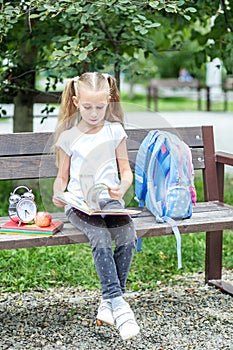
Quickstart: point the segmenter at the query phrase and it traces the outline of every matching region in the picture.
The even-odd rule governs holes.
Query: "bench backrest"
[[[179,88],[186,87],[197,88],[199,87],[199,83],[197,79],[193,79],[188,81],[181,81],[176,78],[175,79],[169,78],[171,79],[154,79],[150,80],[149,84],[149,88],[166,88],[164,87],[172,88],[176,88],[181,87]]]
[[[224,89],[227,90],[233,90],[233,77],[228,77],[225,81],[223,85]]]
[[[55,177],[57,173],[57,169],[55,163],[55,157],[51,152],[51,147],[53,140],[53,133],[47,132],[42,133],[22,133],[0,134],[0,180],[10,179],[14,180],[19,179],[48,178]],[[183,127],[168,129],[165,130],[175,133],[189,145],[192,151],[193,161],[195,169],[202,169],[204,178],[204,194],[206,200],[214,200],[218,199],[218,191],[216,170],[213,127],[211,126],[203,126],[201,127]],[[134,170],[136,155],[139,147],[142,141],[150,129],[127,129],[128,139],[127,144],[130,162],[132,170]]]

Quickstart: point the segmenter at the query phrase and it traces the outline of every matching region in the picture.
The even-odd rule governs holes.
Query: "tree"
[[[205,2],[198,0],[195,6],[198,14],[197,18],[194,22],[192,29],[192,34],[191,39],[199,44],[199,49],[196,55],[196,62],[198,66],[217,57],[222,60],[224,66],[228,74],[233,74],[233,3],[229,0],[205,0]]]
[[[190,1],[181,0],[175,1],[167,1],[161,0],[149,1],[109,0],[96,1],[84,0],[79,1],[73,0],[40,0],[32,1],[22,0],[17,2],[0,0],[1,7],[0,20],[0,34],[1,42],[0,55],[2,79],[6,83],[2,84],[4,93],[14,97],[15,108],[14,131],[32,131],[33,114],[32,110],[34,97],[38,93],[35,89],[35,79],[36,73],[42,70],[47,71],[49,78],[53,78],[55,83],[65,74],[67,77],[76,75],[87,70],[104,70],[105,66],[111,67],[120,87],[120,72],[136,59],[139,52],[143,52],[146,57],[150,54],[156,55],[159,50],[180,49],[182,42],[183,34],[188,23],[195,23],[195,13],[196,9],[200,11],[200,4],[195,2],[190,7]],[[51,79],[49,79],[46,88],[49,91]],[[210,9],[209,3],[205,8]]]
[[[1,58],[1,75],[2,79],[1,90],[1,99],[8,101],[13,99],[15,108],[14,113],[14,132],[33,131],[33,108],[34,98],[37,93],[35,89],[35,81],[37,71],[46,64],[47,58],[47,48],[49,43],[58,27],[55,22],[51,28],[47,18],[42,22],[30,18],[30,8],[26,3],[20,2],[17,7],[14,2],[9,2],[2,4],[2,12],[0,16],[1,42],[0,56]],[[6,20],[1,22],[2,18]]]

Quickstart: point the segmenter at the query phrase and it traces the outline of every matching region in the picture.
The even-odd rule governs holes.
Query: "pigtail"
[[[53,149],[52,147],[53,152],[57,152],[56,151],[55,145],[61,133],[65,130],[72,128],[75,124],[77,120],[77,109],[74,104],[72,98],[72,97],[76,95],[74,85],[74,81],[72,78],[67,84],[62,94],[61,100],[61,104],[58,119],[58,121],[54,136]]]
[[[116,79],[110,75],[109,74],[107,79],[109,84],[111,97],[111,102],[120,102],[120,96],[116,81]]]
[[[106,78],[108,82],[110,91],[110,95],[109,112],[107,115],[106,119],[110,121],[117,121],[121,123],[123,126],[123,121],[124,117],[123,112],[120,101],[120,94],[116,83],[116,79],[110,75],[107,75]]]

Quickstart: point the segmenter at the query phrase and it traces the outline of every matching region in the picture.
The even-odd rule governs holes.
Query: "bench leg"
[[[147,108],[150,112],[151,100],[151,91],[150,87],[148,87],[147,92]]]
[[[222,231],[217,231],[213,232],[207,232],[206,235],[206,257],[205,276],[205,280],[207,284],[209,280],[216,279],[221,279],[222,265]]]
[[[229,294],[233,297],[233,285],[222,280],[222,235],[222,231],[217,231],[213,232],[206,232],[206,261],[205,278],[205,282],[219,289],[223,292]]]

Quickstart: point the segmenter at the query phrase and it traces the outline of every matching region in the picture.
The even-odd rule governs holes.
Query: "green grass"
[[[162,97],[158,99],[158,112],[167,111],[171,112],[176,111],[174,112],[181,111],[197,111],[197,100],[184,97]],[[121,93],[121,99],[122,105],[124,112],[142,112],[148,110],[147,105],[147,99],[146,95],[142,94],[135,94],[134,98],[129,98],[127,93]],[[211,111],[216,111],[223,112],[224,108],[223,102],[211,102]],[[228,112],[233,111],[233,102],[228,102]],[[201,104],[202,111],[206,111],[206,102],[204,99]],[[154,111],[154,104],[151,99],[151,111]],[[57,105],[50,104],[50,107]],[[1,117],[0,122],[1,124]]]
[[[80,286],[86,289],[99,288],[99,283],[92,259],[90,246],[87,244],[73,245],[0,251],[0,273],[1,277],[0,292],[9,291],[25,291],[31,289],[45,289],[57,286]],[[176,244],[174,236],[155,237],[143,239],[143,248],[141,252],[135,254],[128,280],[128,290],[136,290],[156,288],[159,283],[167,283],[173,281],[175,276],[204,270],[205,248],[205,233],[194,233],[196,234],[182,235],[182,250],[183,270],[177,270]],[[232,231],[225,231],[224,235],[223,250],[223,266],[227,268],[233,268],[233,259],[232,252],[233,246]],[[40,195],[37,194],[38,201],[40,209],[44,209],[53,208],[50,203],[51,199],[50,195],[52,188],[52,180],[48,180],[40,183]],[[0,199],[5,200],[5,206],[2,210],[1,215],[7,215],[7,200],[9,193],[12,189],[12,184],[8,180],[1,184]],[[232,192],[233,178],[227,176],[226,181],[226,202],[233,205],[233,196]],[[199,201],[203,200],[203,188],[199,173],[197,173],[195,182],[198,194]],[[132,199],[132,194],[130,194],[128,199]]]
[[[197,111],[197,100],[184,97],[162,97],[158,99],[158,111],[187,111]],[[144,110],[147,110],[147,100],[146,96],[141,94],[136,94],[131,100],[126,93],[121,93],[121,99],[124,111],[129,112]],[[223,102],[211,102],[211,111],[219,111],[223,112],[224,106]],[[204,112],[206,109],[206,101],[203,100],[201,103],[201,107]],[[228,102],[228,111],[233,111],[233,102]],[[154,105],[151,99],[151,110],[154,110]]]

